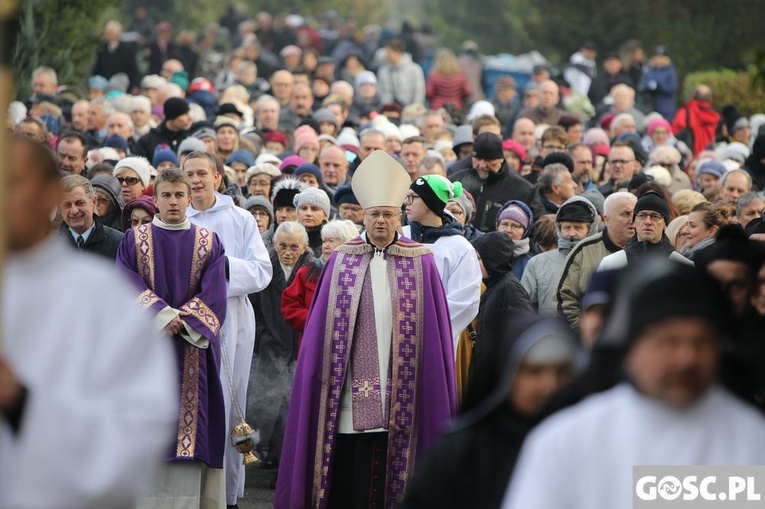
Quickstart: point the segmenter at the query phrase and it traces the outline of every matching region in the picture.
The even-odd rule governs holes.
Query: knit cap
[[[244,164],[249,168],[255,164],[255,158],[251,151],[240,149],[235,151],[226,159],[225,164],[230,166],[233,163],[240,163]]]
[[[634,209],[634,213],[633,218],[641,211],[647,210],[648,211],[656,212],[663,216],[665,223],[669,224],[669,208],[665,199],[661,196],[653,192],[648,192],[638,199]]]
[[[313,145],[318,148],[319,144],[318,136],[315,131],[311,128],[306,126],[305,130],[301,128],[295,131],[295,137],[294,150],[297,154],[303,146],[309,145]]]
[[[189,113],[190,109],[185,100],[175,97],[173,97],[166,100],[163,106],[165,120],[173,120],[185,114]]]
[[[463,190],[460,182],[453,183],[447,179],[439,175],[432,174],[420,177],[413,181],[410,187],[423,201],[429,209],[440,217],[445,207],[449,200],[461,195]]]
[[[524,230],[528,230],[530,218],[524,210],[519,206],[515,204],[510,204],[499,213],[496,220],[498,226],[503,219],[509,219],[515,221],[523,226]]]
[[[306,188],[294,197],[293,202],[296,209],[298,209],[303,205],[314,205],[322,209],[329,219],[330,213],[330,201],[326,192],[320,189],[314,188]]]
[[[163,145],[158,145],[155,149],[152,161],[152,165],[156,168],[162,163],[167,162],[172,162],[177,167],[179,163],[177,156],[169,145],[161,144]]]
[[[114,168],[113,175],[117,177],[123,169],[128,169],[132,170],[137,174],[145,188],[149,186],[152,168],[147,159],[140,157],[128,157],[119,161]]]

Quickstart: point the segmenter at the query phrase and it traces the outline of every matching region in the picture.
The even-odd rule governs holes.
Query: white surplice
[[[4,268],[2,353],[28,392],[19,430],[15,430],[0,416],[0,508],[133,508],[136,495],[146,493],[171,445],[178,418],[178,388],[176,363],[169,340],[154,331],[150,321],[136,301],[136,291],[109,264],[96,257],[74,251],[55,235],[28,251],[9,255]]]
[[[216,203],[209,209],[201,212],[189,207],[187,215],[192,223],[210,229],[217,234],[225,250],[229,275],[227,309],[227,315],[222,327],[223,336],[222,343],[228,353],[236,396],[242,411],[246,408],[247,389],[254,347],[256,326],[253,308],[247,296],[251,293],[259,292],[267,287],[272,277],[272,268],[269,255],[266,249],[253,216],[247,211],[235,205],[230,196],[215,193]],[[232,505],[244,495],[244,468],[241,454],[233,448],[231,441],[227,438],[224,462],[226,473],[226,503]],[[222,367],[221,376],[224,381],[223,394],[227,416],[225,429],[230,430],[238,418],[232,405],[227,375]]]
[[[537,427],[526,440],[502,507],[506,509],[551,508],[594,508],[629,509],[633,507],[632,466],[689,465],[765,465],[765,419],[760,414],[719,387],[714,387],[692,405],[684,409],[670,407],[639,393],[629,385],[623,384],[606,392],[591,397],[579,404],[552,416]]]
[[[424,243],[433,253],[438,271],[442,281],[447,300],[452,330],[455,359],[460,335],[478,314],[481,295],[482,274],[477,254],[471,243],[461,235],[442,236],[434,243]],[[411,232],[410,226],[404,226],[403,235],[410,238]]]

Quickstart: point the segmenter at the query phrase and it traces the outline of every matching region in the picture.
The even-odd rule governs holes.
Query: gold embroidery
[[[207,264],[211,254],[211,250],[212,232],[205,228],[195,226],[195,235],[189,289],[189,296],[195,294],[197,286],[202,275],[203,270]]]
[[[220,323],[217,316],[202,300],[197,297],[195,297],[179,309],[182,311],[186,311],[196,318],[209,329],[213,335],[217,335],[220,329]]]
[[[161,300],[153,291],[147,289],[139,295],[136,299],[136,303],[140,304],[143,311],[147,310],[149,308],[157,302]]]
[[[181,399],[177,441],[176,456],[182,458],[193,458],[195,453],[196,437],[197,433],[199,410],[199,363],[200,349],[186,344],[184,355],[184,365],[180,399]]]
[[[152,231],[151,224],[146,224],[139,227],[134,230],[135,238],[137,263],[138,273],[148,288],[155,288],[154,280],[154,257]]]

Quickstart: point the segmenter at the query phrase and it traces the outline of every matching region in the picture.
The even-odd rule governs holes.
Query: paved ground
[[[276,479],[276,469],[261,469],[253,466],[247,468],[246,475],[245,497],[238,504],[240,509],[272,509],[274,500],[274,491],[271,487]]]

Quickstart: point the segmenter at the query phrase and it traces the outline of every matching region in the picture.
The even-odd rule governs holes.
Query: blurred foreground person
[[[485,339],[494,343],[491,355],[477,356],[461,412],[451,429],[440,443],[426,457],[414,476],[402,508],[483,508],[496,507],[500,504],[525,436],[535,423],[535,417],[546,401],[572,377],[576,350],[573,336],[565,323],[557,318],[538,318],[529,316],[512,318],[500,334]],[[502,336],[498,342],[495,336]]]
[[[295,376],[277,482],[275,508],[338,507],[394,507],[400,502],[417,461],[435,444],[445,423],[452,417],[456,406],[452,333],[445,294],[432,253],[426,247],[396,233],[401,220],[401,207],[412,180],[402,166],[389,155],[379,150],[367,157],[356,171],[351,185],[364,211],[366,233],[335,249],[325,267],[308,316]]]
[[[6,206],[9,254],[4,267],[3,308],[3,341],[0,351],[0,507],[133,508],[136,495],[147,492],[170,442],[178,415],[175,375],[170,344],[156,333],[134,302],[134,291],[109,264],[88,254],[78,254],[50,230],[50,214],[62,196],[55,159],[49,150],[30,140],[15,138],[9,143],[7,159],[10,163]]]
[[[618,290],[611,318],[604,330],[603,339],[625,345],[624,370],[628,380],[605,392],[592,396],[579,404],[554,415],[544,422],[530,435],[523,448],[503,506],[507,508],[553,507],[586,508],[631,508],[633,503],[633,465],[761,465],[765,459],[765,449],[751,446],[765,440],[765,419],[753,408],[745,404],[718,385],[717,367],[725,335],[730,331],[733,320],[729,306],[719,286],[700,270],[655,255],[638,261],[625,276]]]

